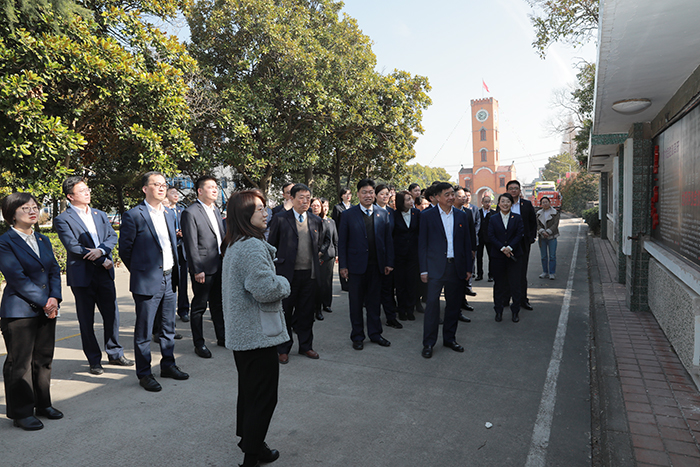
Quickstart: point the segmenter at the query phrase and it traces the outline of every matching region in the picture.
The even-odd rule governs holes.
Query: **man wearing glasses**
[[[101,363],[101,351],[94,330],[95,305],[97,305],[103,321],[105,351],[108,356],[108,362],[113,365],[132,366],[134,362],[126,358],[122,347],[119,342],[119,318],[114,279],[114,266],[111,253],[117,242],[117,236],[104,212],[90,207],[91,191],[81,176],[70,176],[63,183],[63,191],[71,205],[55,219],[54,224],[60,239],[67,251],[67,285],[71,287],[75,300],[83,350],[88,360],[90,374],[98,375],[105,373]]]
[[[158,172],[148,172],[142,176],[142,190],[146,196],[144,201],[123,215],[119,245],[120,256],[130,272],[130,290],[135,300],[136,318],[134,336],[134,345],[137,375],[140,385],[148,391],[155,392],[163,389],[153,375],[151,369],[150,336],[157,315],[161,320],[159,340],[161,354],[160,377],[181,380],[189,379],[189,375],[181,371],[175,363],[174,351],[175,320],[177,299],[175,292],[178,281],[178,262],[175,212],[161,204],[166,196],[167,184],[163,175]]]

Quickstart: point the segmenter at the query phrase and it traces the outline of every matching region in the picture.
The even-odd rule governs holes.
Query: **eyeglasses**
[[[41,210],[36,206],[30,207],[24,206],[23,205],[20,209],[25,213],[37,213]]]
[[[74,190],[74,194],[78,193],[79,194],[87,194],[91,193],[91,188],[88,187],[81,190],[75,191]]]
[[[149,185],[153,186],[159,189],[161,188],[165,188],[168,186],[167,183],[149,183]]]

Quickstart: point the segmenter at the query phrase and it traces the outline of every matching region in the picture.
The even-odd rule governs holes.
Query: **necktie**
[[[299,214],[299,222],[303,222],[303,215],[301,214]]]
[[[367,216],[370,216],[370,212],[368,208],[367,210],[366,208],[365,213]]]

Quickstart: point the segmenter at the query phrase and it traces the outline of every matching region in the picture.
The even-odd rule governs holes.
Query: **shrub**
[[[599,217],[599,207],[595,207],[590,209],[584,210],[582,214],[584,220],[589,226],[590,231],[596,236],[600,234],[600,229],[601,227]]]

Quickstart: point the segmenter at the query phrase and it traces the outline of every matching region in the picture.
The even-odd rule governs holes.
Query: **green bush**
[[[601,227],[599,217],[599,209],[596,205],[596,207],[589,209],[583,211],[582,216],[584,220],[589,226],[590,231],[596,236],[600,234],[600,229]]]

